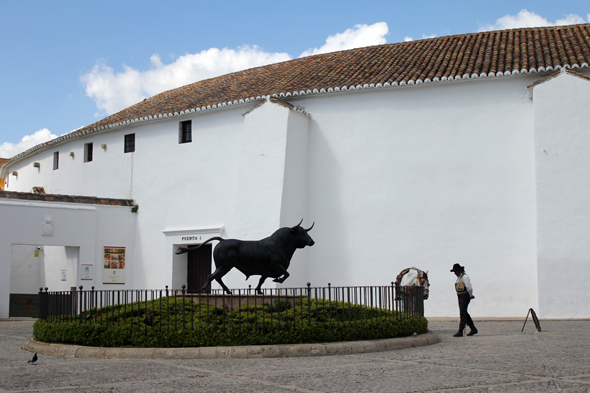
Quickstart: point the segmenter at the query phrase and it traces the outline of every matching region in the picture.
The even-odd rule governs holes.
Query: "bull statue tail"
[[[218,240],[219,241],[223,241],[224,239],[220,237],[213,237],[196,246],[183,247],[179,247],[176,251],[175,254],[179,255],[188,252],[193,251],[208,243],[212,241]]]

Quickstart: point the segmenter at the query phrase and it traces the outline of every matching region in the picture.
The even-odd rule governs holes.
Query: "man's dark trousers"
[[[468,292],[464,294],[458,294],[458,300],[460,312],[460,322],[459,331],[462,332],[467,324],[472,330],[474,328],[474,324],[468,312],[468,306],[470,302],[470,296]]]

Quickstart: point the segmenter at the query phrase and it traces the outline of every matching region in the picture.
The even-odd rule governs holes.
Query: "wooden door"
[[[193,251],[188,252],[187,275],[187,292],[200,293],[202,287],[211,273],[212,251],[212,247],[210,244],[206,244],[198,249]],[[207,289],[208,293],[210,290],[210,284]]]

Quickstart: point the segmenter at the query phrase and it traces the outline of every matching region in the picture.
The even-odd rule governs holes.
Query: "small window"
[[[88,143],[84,145],[84,162],[91,162],[93,159],[93,143]]]
[[[54,152],[53,157],[53,170],[57,170],[59,167],[59,152]]]
[[[135,150],[135,134],[128,134],[124,136],[124,153],[128,153],[136,151]]]
[[[179,123],[179,143],[188,143],[192,142],[192,122],[193,121],[189,120],[188,121],[184,121]]]

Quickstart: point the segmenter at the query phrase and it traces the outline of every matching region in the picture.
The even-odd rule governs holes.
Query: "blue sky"
[[[590,21],[590,2],[573,0],[551,1],[370,1],[306,1],[212,1],[58,0],[52,1],[0,0],[0,48],[2,55],[0,66],[0,157],[7,158],[39,143],[90,124],[149,96],[202,79],[246,68],[299,57],[303,55],[377,44],[495,29],[558,24],[585,23]]]

